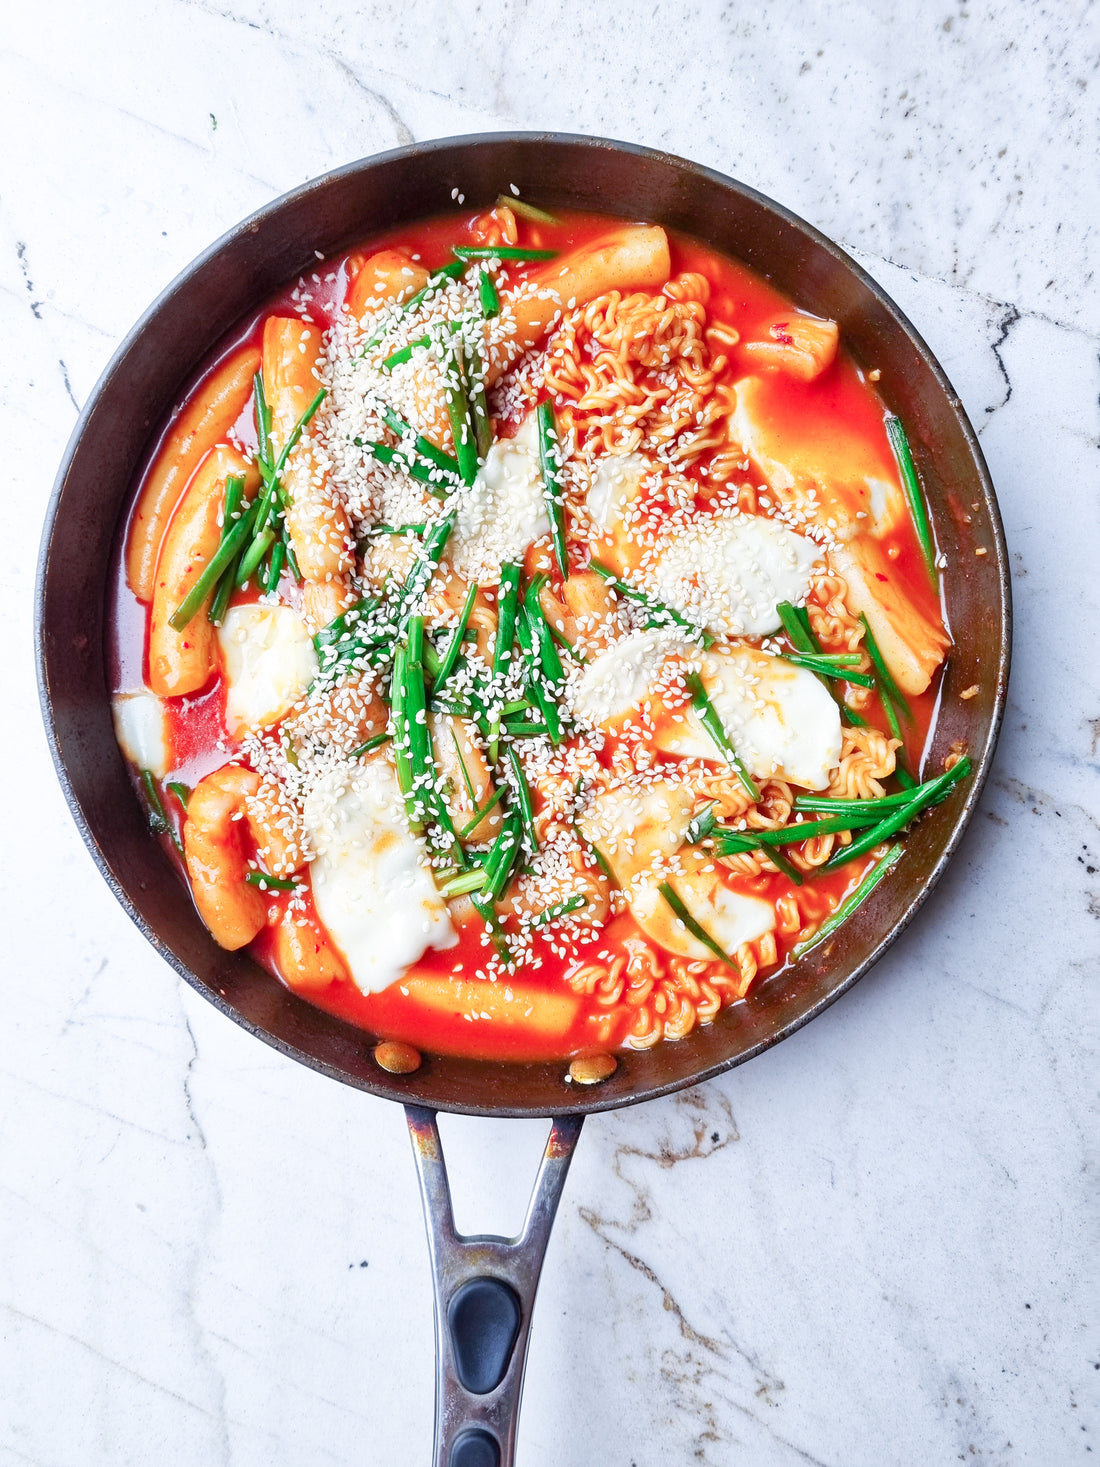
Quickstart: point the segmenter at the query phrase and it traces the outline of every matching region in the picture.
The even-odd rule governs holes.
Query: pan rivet
[[[618,1062],[615,1057],[609,1054],[597,1054],[574,1058],[569,1067],[569,1076],[572,1081],[582,1084],[593,1084],[598,1083],[610,1077],[618,1067]]]
[[[421,1065],[422,1057],[419,1051],[412,1046],[399,1041],[383,1041],[376,1046],[373,1053],[374,1058],[381,1068],[392,1074],[409,1074],[415,1072]]]

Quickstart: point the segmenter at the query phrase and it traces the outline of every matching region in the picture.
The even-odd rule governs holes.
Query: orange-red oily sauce
[[[407,1041],[426,1051],[514,1061],[546,1060],[623,1046],[636,1012],[623,1002],[609,1009],[571,992],[562,973],[640,933],[628,914],[622,914],[588,940],[580,940],[570,958],[556,957],[547,938],[535,937],[535,950],[543,962],[497,980],[492,1005],[483,1006],[485,985],[463,982],[483,968],[486,951],[479,921],[460,929],[458,945],[443,951],[428,950],[403,978],[381,993],[364,995],[349,979],[308,995],[310,1001],[376,1036]],[[821,420],[857,433],[885,479],[896,479],[896,467],[885,430],[883,404],[842,346],[832,367],[808,385],[785,376],[778,379],[776,419]],[[700,271],[712,285],[707,318],[733,324],[744,341],[765,338],[767,325],[796,305],[753,271],[687,237],[670,233],[672,272]],[[450,245],[472,241],[473,216],[435,218],[373,239],[338,259],[326,260],[305,276],[310,318],[324,330],[335,320],[360,260],[382,247],[401,248],[418,257],[429,271],[451,260]],[[166,778],[190,785],[233,758],[238,746],[225,727],[225,687],[217,673],[204,690],[189,696],[164,700],[175,765]],[[122,556],[125,534],[116,554],[109,659],[114,689],[133,692],[145,679],[150,614],[126,586]],[[780,873],[748,880],[726,873],[730,887],[774,901],[786,895],[796,896],[804,923],[823,920],[860,881],[870,862],[856,860],[825,876],[811,876],[797,889]],[[934,620],[944,613],[927,575],[912,525],[907,518],[884,548],[890,568],[914,606]],[[527,247],[566,250],[602,236],[621,221],[590,214],[562,213],[554,224],[520,222],[520,242]],[[296,314],[295,281],[212,354],[192,386],[192,393],[224,355],[246,343],[260,345],[263,323],[270,314]],[[924,695],[909,700],[914,720],[905,728],[907,764],[919,777],[938,698],[939,675]],[[731,382],[756,368],[738,346],[731,348],[724,378]],[[275,973],[269,927],[251,945],[257,959]],[[250,404],[234,430],[243,445],[256,444]],[[778,972],[788,964],[796,937],[777,933]],[[164,806],[178,834],[183,819],[182,806],[166,793]],[[876,697],[863,712],[872,726],[887,727]],[[269,911],[275,921],[289,897],[272,892]],[[433,979],[429,1001],[418,989],[420,978]],[[284,576],[282,595],[293,602],[294,582]],[[446,980],[447,1002],[439,1002],[440,980]],[[521,278],[526,267],[517,265],[510,278]],[[614,741],[609,737],[604,757],[609,760]],[[516,425],[497,425],[506,437]],[[255,599],[251,591],[235,599]]]

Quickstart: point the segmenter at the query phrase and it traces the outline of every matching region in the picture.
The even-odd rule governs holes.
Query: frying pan
[[[561,134],[493,134],[422,143],[357,162],[308,183],[247,218],[201,256],[160,296],[118,349],[81,414],[58,475],[44,530],[38,571],[36,629],[40,700],[57,773],[74,818],[108,886],[157,950],[191,986],[243,1027],[284,1054],[335,1079],[406,1106],[426,1212],[435,1283],[437,1359],[435,1461],[438,1467],[505,1467],[512,1462],[526,1345],[539,1269],[583,1115],[661,1096],[707,1079],[769,1048],[812,1019],[856,982],[913,918],[942,873],[976,806],[992,758],[1005,700],[1010,648],[1010,591],[1001,519],[980,448],[958,398],[930,351],[898,308],[843,251],[788,211],[736,181],[672,156],[618,142]],[[947,566],[945,600],[954,643],[929,762],[937,766],[953,741],[965,740],[975,767],[971,778],[915,826],[899,865],[836,935],[684,1040],[622,1056],[616,1074],[596,1088],[567,1085],[564,1064],[507,1064],[430,1056],[413,1076],[390,1076],[375,1065],[368,1036],[290,993],[244,952],[226,953],[212,941],[167,857],[150,835],[114,738],[104,666],[108,568],[131,489],[163,423],[212,345],[291,278],[365,238],[452,207],[452,190],[462,190],[467,210],[488,205],[511,184],[540,203],[659,222],[747,262],[808,310],[838,320],[846,345],[860,364],[881,370],[881,395],[906,425]],[[435,1117],[438,1109],[481,1115],[555,1118],[524,1229],[516,1240],[457,1235]]]

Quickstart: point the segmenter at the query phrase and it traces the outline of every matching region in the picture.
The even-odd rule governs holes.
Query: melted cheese
[[[698,654],[698,646],[674,631],[662,628],[630,633],[594,658],[586,665],[575,686],[572,703],[574,715],[589,723],[612,728],[641,707],[659,684],[666,662],[674,655],[689,657]]]
[[[126,758],[140,770],[148,770],[158,779],[163,778],[171,765],[170,753],[162,703],[159,698],[147,691],[134,694],[118,694],[111,701],[116,738]]]
[[[738,755],[756,779],[777,777],[811,790],[824,789],[841,756],[842,740],[839,708],[815,674],[783,660],[744,647],[704,656],[701,677],[712,703]],[[658,724],[654,742],[667,752],[719,761],[723,757],[692,709]]]
[[[655,564],[645,573],[646,586],[656,597],[717,634],[758,637],[777,631],[782,624],[776,608],[781,601],[801,602],[809,588],[811,568],[822,553],[815,543],[764,517],[740,514],[703,517],[670,535],[659,548]]]
[[[713,873],[694,871],[669,878],[669,883],[691,916],[731,959],[742,944],[755,940],[774,929],[776,922],[774,904],[770,901],[731,890]],[[654,883],[637,888],[631,901],[632,915],[646,934],[670,952],[693,959],[713,960],[714,952],[688,931]]]
[[[395,774],[386,757],[377,757],[357,766],[340,767],[319,783],[305,803],[305,823],[317,854],[310,867],[314,906],[344,958],[355,983],[363,993],[380,992],[398,979],[429,947],[448,948],[457,941],[446,907],[435,886],[420,842],[410,831]]]
[[[485,586],[498,583],[501,565],[506,561],[521,562],[529,545],[550,531],[538,458],[537,421],[532,411],[513,439],[494,442],[472,486],[459,492],[456,524],[450,544],[451,561],[458,573]]]
[[[251,604],[229,608],[218,632],[227,684],[226,722],[230,732],[266,727],[281,718],[306,690],[317,674],[317,655],[303,619],[290,607]]]

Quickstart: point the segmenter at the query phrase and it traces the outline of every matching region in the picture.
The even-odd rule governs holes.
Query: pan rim
[[[592,135],[537,131],[506,131],[459,135],[406,145],[350,162],[291,189],[245,217],[208,246],[166,285],[122,339],[93,387],[68,440],[47,506],[37,560],[34,617],[35,658],[39,700],[51,756],[65,800],[82,838],[108,888],[144,936],[185,982],[235,1023],[282,1054],[330,1078],[384,1099],[414,1102],[458,1113],[513,1118],[598,1113],[665,1096],[701,1083],[750,1060],[797,1032],[851,989],[905,931],[935,889],[968,828],[990,772],[1004,716],[1012,642],[1011,589],[1003,524],[994,488],[976,432],[944,370],[912,322],[881,286],[842,248],[794,212],[743,182],[665,151]],[[230,245],[313,192],[381,165],[490,144],[512,144],[584,147],[610,151],[653,162],[708,181],[768,211],[826,253],[884,308],[894,328],[907,336],[947,400],[964,440],[986,511],[999,592],[1002,633],[998,640],[995,691],[987,733],[980,751],[970,750],[974,769],[952,827],[932,867],[900,915],[848,975],[813,1004],[746,1049],[685,1075],[646,1085],[641,1093],[582,1092],[564,1096],[561,1104],[523,1107],[426,1099],[414,1083],[399,1089],[389,1078],[354,1075],[256,1024],[198,977],[152,927],[113,868],[72,781],[60,745],[49,679],[49,652],[46,635],[46,579],[59,503],[80,443],[97,406],[136,345],[168,303]],[[522,1065],[485,1061],[486,1076],[503,1068],[514,1074]]]

